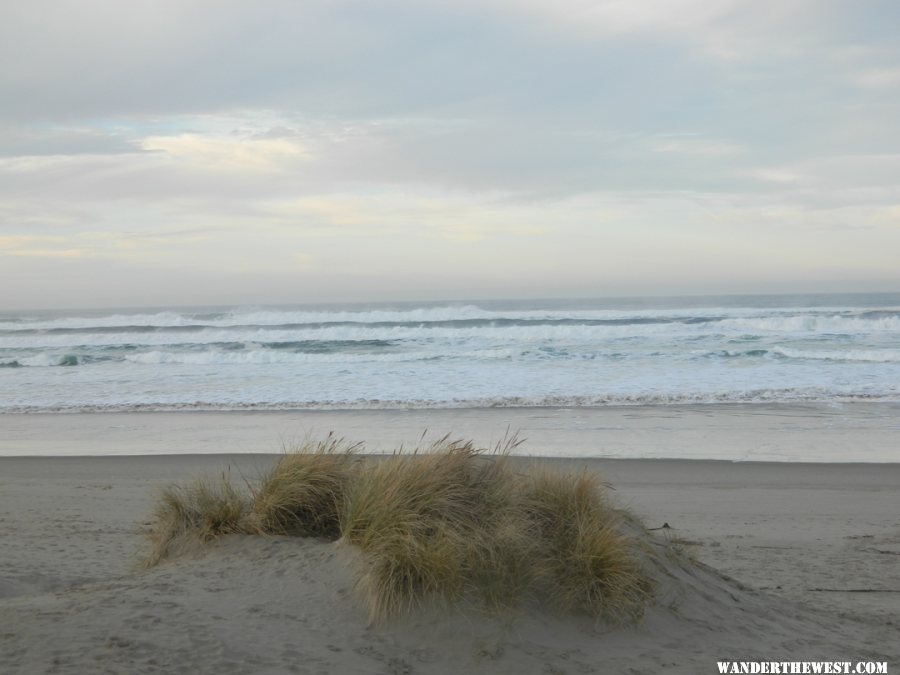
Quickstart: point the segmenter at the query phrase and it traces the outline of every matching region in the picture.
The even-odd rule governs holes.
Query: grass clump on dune
[[[458,601],[471,591],[493,606],[507,605],[519,593],[503,588],[504,582],[514,585],[519,577],[505,568],[517,565],[519,557],[511,555],[513,538],[498,539],[499,526],[507,525],[512,483],[502,448],[488,457],[468,442],[448,442],[445,437],[425,452],[399,453],[380,460],[356,475],[345,502],[341,522],[342,541],[358,546],[364,552],[367,563],[359,581],[372,618],[398,615],[418,605]],[[505,541],[504,551],[496,550],[499,541]]]
[[[546,595],[558,608],[569,611],[583,611],[595,617],[603,616],[615,620],[632,620],[640,617],[652,590],[650,583],[637,561],[631,540],[621,530],[618,512],[609,504],[597,473],[570,474],[536,470],[526,480],[528,488],[527,508],[539,538],[540,562],[540,579]]]
[[[227,474],[223,473],[217,478],[199,478],[188,484],[164,486],[160,491],[159,500],[153,515],[154,525],[148,533],[151,548],[143,563],[148,567],[155,565],[165,558],[177,556],[195,544],[209,541],[224,534],[242,532],[249,506],[245,495],[235,488]]]
[[[171,486],[163,490],[151,533],[150,566],[183,550],[185,542],[208,541],[222,534],[241,533],[320,537],[359,548],[362,554],[357,586],[373,621],[399,616],[419,607],[443,605],[474,599],[493,611],[509,610],[527,600],[612,621],[637,620],[653,594],[651,585],[597,475],[515,470],[507,455],[519,444],[515,437],[487,452],[467,442],[442,439],[426,449],[365,458],[356,453],[362,448],[329,435],[325,440],[282,455],[270,472],[241,492],[224,475],[220,481],[198,481],[185,487]]]
[[[336,539],[340,536],[340,514],[350,477],[359,460],[354,453],[360,444],[350,445],[330,434],[325,440],[282,455],[271,471],[267,473],[253,490],[251,507],[247,525],[250,530],[261,533]]]

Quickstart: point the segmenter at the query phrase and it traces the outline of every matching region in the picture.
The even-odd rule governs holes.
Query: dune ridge
[[[599,622],[637,622],[652,598],[653,588],[640,560],[637,538],[625,535],[621,525],[627,520],[640,529],[634,517],[614,507],[597,472],[566,472],[532,468],[513,470],[508,456],[521,442],[513,435],[490,449],[478,447],[472,442],[444,437],[427,446],[372,459],[360,454],[364,447],[330,435],[321,441],[305,443],[282,455],[271,470],[241,489],[227,473],[163,487],[147,533],[151,546],[144,563],[148,567],[227,534],[282,535],[319,538],[358,548],[362,559],[356,584],[372,621],[398,617],[425,606],[451,605],[477,597],[484,609],[496,612],[511,611],[529,598],[558,609],[586,613]]]

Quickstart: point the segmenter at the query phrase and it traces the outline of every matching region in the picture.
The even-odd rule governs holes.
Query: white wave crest
[[[198,345],[229,342],[257,343],[301,341],[325,341],[346,342],[379,340],[410,344],[442,344],[450,347],[470,343],[490,345],[569,344],[597,344],[610,340],[661,339],[667,342],[678,339],[720,335],[743,337],[756,335],[789,338],[793,335],[805,336],[812,333],[799,331],[794,333],[771,325],[743,325],[699,324],[571,325],[470,326],[457,328],[407,325],[378,327],[366,326],[330,326],[319,328],[278,329],[274,330],[258,329],[230,331],[211,329],[185,335],[174,333],[139,333],[7,336],[0,337],[0,348],[11,349],[60,348],[88,345],[97,347],[122,345],[171,346],[188,343]],[[880,331],[866,326],[832,325],[830,332],[845,334],[872,334]],[[897,328],[885,327],[880,334],[890,330],[900,333],[899,323]]]
[[[488,309],[471,304],[422,307],[407,309],[342,310],[338,309],[300,310],[273,308],[230,309],[217,312],[178,312],[173,310],[154,313],[120,313],[105,315],[59,316],[12,321],[0,319],[0,330],[36,330],[110,328],[132,326],[165,328],[199,325],[218,328],[336,323],[421,323],[478,320],[625,320],[709,318],[762,320],[785,318],[789,323],[827,315],[838,317],[859,312],[858,308],[845,307],[791,308],[716,307],[659,309],[556,309],[538,310]],[[884,308],[884,311],[898,311],[898,308]],[[867,323],[880,319],[860,319]]]
[[[772,350],[775,354],[794,359],[802,359],[832,361],[870,362],[875,363],[900,363],[900,349],[873,349],[861,350],[857,349],[839,350],[814,350],[800,349],[776,346]]]
[[[568,408],[657,405],[661,406],[782,403],[805,403],[900,402],[900,390],[872,394],[863,392],[810,388],[798,389],[767,389],[697,393],[685,392],[577,396],[557,395],[535,396],[506,396],[442,399],[421,398],[413,399],[352,398],[342,399],[318,399],[251,402],[206,400],[127,403],[92,403],[0,405],[0,413],[39,412],[73,413],[78,412],[170,411],[191,410],[226,411],[231,410],[337,410],[515,408]]]
[[[868,318],[834,315],[799,315],[794,316],[755,318],[745,318],[725,319],[715,324],[716,328],[738,330],[753,334],[779,333],[784,334],[861,334],[891,332],[900,333],[900,317],[895,316]]]
[[[477,349],[452,353],[422,350],[398,352],[366,353],[348,353],[344,352],[322,353],[295,352],[275,350],[257,349],[238,351],[213,351],[191,352],[154,350],[149,352],[129,354],[125,355],[124,360],[137,364],[150,365],[173,364],[202,365],[256,365],[279,364],[324,363],[367,363],[418,362],[449,358],[461,359],[467,361],[477,361],[497,359],[510,359],[521,354],[517,350],[498,348],[500,349]]]
[[[7,330],[50,330],[60,328],[66,329],[97,328],[104,328],[120,326],[180,326],[196,324],[197,320],[191,320],[185,315],[170,311],[151,314],[140,313],[130,314],[117,314],[102,316],[70,316],[48,319],[34,319],[29,321],[9,322],[0,321],[0,329]]]
[[[78,362],[75,356],[46,353],[37,354],[37,355],[16,359],[21,366],[32,367],[51,367],[63,365],[74,365]]]

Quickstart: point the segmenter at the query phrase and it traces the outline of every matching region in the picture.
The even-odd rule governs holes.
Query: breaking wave
[[[582,406],[794,401],[897,400],[900,394],[900,295],[886,301],[776,307],[771,297],[759,306],[743,306],[731,301],[708,307],[582,306],[572,301],[501,307],[472,304],[391,308],[265,308],[0,316],[0,410],[277,409],[281,408]]]

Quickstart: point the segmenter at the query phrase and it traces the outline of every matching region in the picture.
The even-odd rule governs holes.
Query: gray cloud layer
[[[343,258],[372,253],[362,267],[386,280],[379,295],[398,294],[415,279],[438,294],[518,295],[535,289],[515,268],[461,288],[433,271],[434,241],[466,242],[449,262],[461,268],[517,250],[525,266],[546,271],[545,292],[605,292],[614,280],[586,258],[553,287],[560,269],[540,257],[546,252],[577,261],[584,244],[608,250],[611,262],[654,241],[706,237],[713,243],[685,250],[683,269],[650,255],[618,291],[651,291],[653,284],[688,291],[810,285],[829,288],[900,287],[900,277],[882,256],[899,241],[900,223],[900,5],[894,2],[800,1],[545,2],[541,0],[466,2],[78,2],[7,2],[0,10],[0,256],[6,260],[2,281],[23,287],[22,301],[48,305],[73,302],[33,275],[49,261],[97,294],[129,263],[141,280],[193,278],[186,266],[201,244],[169,233],[206,231],[204,267],[212,274],[246,274],[262,297],[271,285],[320,279]],[[757,239],[777,248],[807,247],[806,256],[766,259]],[[742,255],[757,255],[760,263],[729,277]],[[727,261],[698,276],[694,268],[712,255]],[[395,274],[372,257],[410,268],[409,275]],[[841,247],[863,260],[841,264]],[[222,303],[245,279],[222,291]],[[192,254],[181,258],[177,238]],[[280,267],[270,262],[289,249]]]

